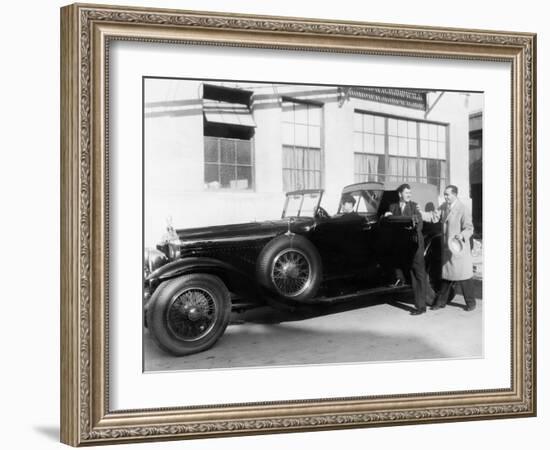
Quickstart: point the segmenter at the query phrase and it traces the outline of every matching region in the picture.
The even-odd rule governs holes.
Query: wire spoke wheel
[[[279,293],[289,297],[298,296],[308,288],[311,283],[312,276],[310,260],[305,253],[297,249],[291,248],[279,252],[274,259],[271,272],[271,277],[273,284]]]
[[[184,290],[174,295],[166,311],[166,320],[167,326],[171,334],[176,338],[183,341],[192,342],[200,339],[207,335],[212,329],[220,313],[219,307],[214,299],[214,295],[204,288],[193,287]]]

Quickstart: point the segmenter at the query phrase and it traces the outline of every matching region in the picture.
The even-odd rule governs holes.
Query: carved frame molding
[[[291,18],[85,5],[76,4],[61,9],[62,96],[61,127],[62,238],[61,259],[62,324],[61,337],[61,440],[72,446],[172,438],[190,438],[297,431],[509,417],[531,416],[536,413],[536,352],[535,345],[536,249],[535,96],[536,38],[535,34],[346,22]],[[512,196],[514,207],[512,222],[512,385],[510,389],[499,390],[414,394],[399,396],[260,403],[203,407],[113,412],[108,408],[108,338],[106,326],[108,315],[107,287],[108,223],[108,112],[105,106],[107,97],[109,44],[114,39],[150,42],[193,43],[247,47],[412,56],[416,57],[506,61],[512,64]]]

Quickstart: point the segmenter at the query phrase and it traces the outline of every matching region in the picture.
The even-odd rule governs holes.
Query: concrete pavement
[[[264,307],[239,314],[233,314],[226,332],[212,348],[204,352],[183,357],[175,357],[160,350],[146,330],[144,337],[144,371],[192,370],[203,369],[364,362],[451,358],[478,358],[483,356],[483,301],[477,300],[477,309],[469,313],[463,310],[464,301],[461,295],[457,295],[453,302],[443,309],[418,316],[410,316],[411,305],[401,302],[399,298],[359,299],[345,304],[322,308],[301,317]]]

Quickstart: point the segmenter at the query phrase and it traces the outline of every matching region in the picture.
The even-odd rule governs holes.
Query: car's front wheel
[[[190,274],[162,283],[156,290],[147,308],[147,322],[149,331],[159,346],[166,351],[175,355],[181,356],[199,352],[208,349],[218,340],[225,330],[228,324],[231,311],[230,295],[222,280],[215,276],[207,274]]]

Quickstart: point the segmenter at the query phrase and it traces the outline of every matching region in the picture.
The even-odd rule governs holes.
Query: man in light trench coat
[[[448,185],[443,193],[445,201],[437,211],[430,213],[422,212],[424,221],[439,222],[443,223],[442,268],[442,282],[440,291],[431,309],[436,310],[446,307],[451,288],[455,284],[460,284],[466,304],[465,311],[473,311],[476,306],[473,281],[473,266],[470,243],[470,238],[473,233],[473,227],[471,215],[464,204],[457,199],[458,189],[455,185]]]

